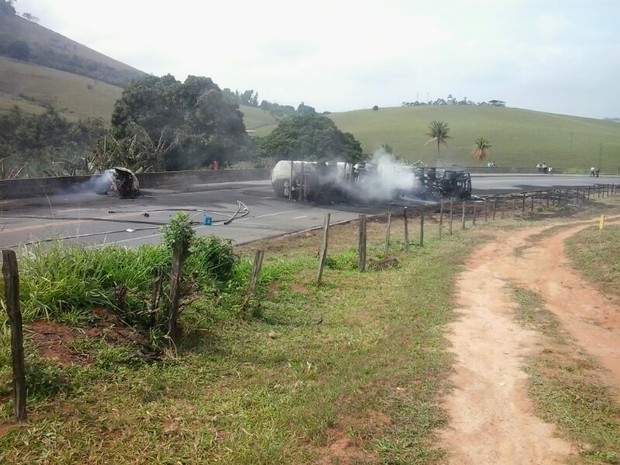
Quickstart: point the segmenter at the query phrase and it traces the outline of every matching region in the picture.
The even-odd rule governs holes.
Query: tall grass
[[[170,268],[171,251],[163,245],[146,245],[136,249],[113,247],[86,249],[77,246],[58,243],[51,247],[35,246],[24,250],[19,257],[21,307],[24,321],[28,322],[43,318],[59,321],[90,320],[93,308],[100,307],[114,310],[128,323],[148,327],[150,318],[149,305],[155,281],[159,275],[166,276]],[[184,270],[188,292],[192,292],[191,283],[196,282],[204,288],[221,285],[232,278],[235,273],[238,260],[229,241],[213,238],[195,238],[190,249],[192,253],[186,263]],[[119,301],[119,291],[123,293],[122,306]],[[1,322],[7,316],[0,316]],[[2,292],[4,284],[0,284]]]
[[[127,314],[139,313],[144,310],[157,270],[162,269],[169,259],[165,249],[155,246],[145,246],[135,250],[119,248],[87,249],[59,243],[50,248],[38,247],[29,248],[19,257],[21,306],[24,320],[31,321],[40,318],[60,320],[76,316],[88,319],[93,308],[98,306],[109,308],[116,308],[115,293],[120,285],[127,289]]]

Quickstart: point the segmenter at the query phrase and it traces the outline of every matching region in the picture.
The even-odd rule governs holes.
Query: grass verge
[[[545,336],[543,349],[539,355],[528,361],[525,369],[529,376],[529,395],[534,401],[537,414],[546,421],[557,425],[560,432],[572,443],[577,445],[579,453],[573,462],[584,464],[620,464],[620,408],[614,401],[607,387],[600,381],[599,374],[600,368],[587,353],[580,350],[565,332],[553,314],[545,309],[542,299],[534,292],[518,287],[513,287],[513,293],[517,306],[517,315],[522,323],[540,332]]]
[[[182,314],[187,335],[175,352],[154,363],[133,356],[131,349],[107,345],[104,333],[94,340],[76,339],[67,345],[71,351],[87,354],[90,363],[66,365],[42,355],[32,340],[28,340],[29,366],[36,368],[37,392],[29,401],[29,421],[25,426],[11,428],[0,436],[0,463],[191,463],[262,464],[285,463],[370,463],[434,464],[443,454],[433,444],[432,432],[446,420],[437,403],[437,394],[444,384],[451,366],[451,355],[446,353],[443,326],[451,317],[452,279],[471,244],[446,235],[440,243],[429,232],[423,249],[414,243],[409,254],[404,254],[402,241],[393,240],[389,255],[397,260],[393,268],[359,274],[354,258],[356,225],[343,225],[332,230],[330,259],[320,287],[316,285],[316,251],[321,240],[313,234],[276,242],[267,253],[253,320],[240,320],[234,308],[238,299],[224,293],[205,294],[191,302]],[[369,261],[383,260],[385,223],[369,223]],[[249,270],[250,246],[241,252],[240,270]],[[0,423],[10,418],[10,402],[3,404]],[[9,385],[8,372],[3,369],[0,378],[3,387]],[[4,363],[9,362],[4,344]]]

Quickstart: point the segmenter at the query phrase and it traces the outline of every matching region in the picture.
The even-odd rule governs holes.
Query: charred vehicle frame
[[[471,196],[472,186],[470,173],[462,169],[452,168],[416,167],[392,164],[388,167],[370,163],[354,164],[330,161],[318,162],[281,160],[274,167],[271,174],[272,187],[277,196],[298,200],[306,200],[320,203],[349,202],[404,202],[420,200],[439,200],[443,198],[467,199]]]

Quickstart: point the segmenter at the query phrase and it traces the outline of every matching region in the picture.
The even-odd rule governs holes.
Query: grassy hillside
[[[600,151],[603,171],[615,173],[620,163],[620,124],[607,121],[536,112],[527,110],[486,106],[440,106],[434,107],[406,107],[381,109],[377,111],[362,110],[329,115],[341,130],[352,133],[362,144],[365,152],[372,153],[385,143],[389,144],[397,154],[411,161],[421,160],[428,163],[434,163],[437,155],[437,144],[426,144],[428,138],[425,134],[431,120],[439,120],[447,122],[450,128],[448,145],[440,147],[440,163],[451,163],[473,167],[478,163],[472,158],[471,151],[475,140],[482,135],[492,143],[491,159],[501,166],[530,167],[542,162],[564,169],[584,169],[592,165],[598,165]]]
[[[146,73],[113,59],[33,22],[17,16],[0,15],[0,51],[6,50],[10,43],[21,40],[29,45],[29,56],[24,61],[92,78],[118,86],[125,87],[133,80],[145,76]]]
[[[100,117],[106,122],[110,121],[114,104],[122,93],[122,88],[89,78],[37,65],[20,62],[0,56],[0,111],[5,111],[15,105],[19,106],[25,111],[35,113],[43,112],[45,104],[51,104],[70,120],[89,117]]]
[[[251,130],[255,131],[260,135],[264,135],[262,129],[267,128],[267,133],[277,126],[277,121],[267,112],[255,107],[245,106],[243,105],[239,108],[244,115],[244,121],[247,130]]]

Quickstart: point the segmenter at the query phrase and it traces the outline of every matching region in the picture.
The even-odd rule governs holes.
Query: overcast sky
[[[29,13],[38,18],[40,24],[101,53],[156,76],[171,74],[183,82],[188,75],[211,77],[221,88],[258,91],[258,99],[296,106],[302,101],[320,111],[344,111],[373,107],[399,106],[404,101],[426,101],[449,96],[477,101],[503,100],[511,107],[596,118],[620,117],[620,0],[305,0],[202,0],[17,0],[14,5],[19,13]]]

